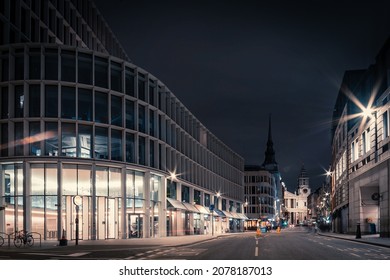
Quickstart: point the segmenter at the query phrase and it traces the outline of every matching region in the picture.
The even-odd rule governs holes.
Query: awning
[[[244,220],[248,220],[248,218],[245,214],[241,213],[237,213],[240,217],[240,218]]]
[[[209,215],[210,213],[207,208],[201,205],[195,205],[195,206],[199,211],[200,213],[204,214]]]
[[[182,204],[186,207],[188,211],[194,212],[196,213],[200,213],[200,211],[193,205],[189,203],[183,202]]]
[[[167,208],[172,208],[176,209],[187,210],[187,208],[179,201],[171,198],[167,198],[167,202],[168,202]]]
[[[233,215],[231,213],[226,211],[221,211],[227,216],[225,217],[232,218],[233,218]]]
[[[241,217],[237,214],[239,213],[232,212],[231,213],[233,217],[233,218],[237,219],[241,219]]]
[[[222,217],[226,217],[226,215],[220,210],[215,208],[214,211],[218,216]]]

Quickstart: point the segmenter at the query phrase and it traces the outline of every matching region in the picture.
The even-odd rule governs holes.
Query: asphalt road
[[[219,238],[185,246],[168,247],[154,246],[88,246],[61,248],[53,248],[49,250],[32,250],[28,251],[8,250],[0,251],[0,260],[5,259],[33,259],[37,260],[52,259],[82,259],[86,260],[97,259],[122,259],[160,260],[164,259],[171,260],[179,259],[194,260],[307,260],[390,260],[390,248],[388,248],[318,235],[308,231],[306,227],[283,230],[280,234],[276,232],[265,233],[258,237],[252,232],[224,236]]]

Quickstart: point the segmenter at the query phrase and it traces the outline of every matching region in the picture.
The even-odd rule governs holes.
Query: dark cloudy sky
[[[125,49],[133,63],[158,77],[210,131],[244,158],[246,164],[261,164],[264,159],[268,127],[268,115],[272,114],[273,141],[277,160],[282,177],[289,189],[295,189],[297,177],[303,163],[309,174],[312,188],[317,188],[324,180],[322,167],[327,168],[331,158],[330,137],[330,124],[333,108],[344,71],[354,69],[363,69],[374,63],[376,55],[390,34],[390,1],[318,1],[245,1],[153,1],[95,0],[96,4],[114,33]]]

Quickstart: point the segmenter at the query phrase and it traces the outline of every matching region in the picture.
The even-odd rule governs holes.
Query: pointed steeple
[[[268,136],[267,147],[265,153],[265,159],[263,165],[266,167],[271,167],[272,169],[276,168],[277,170],[277,163],[275,159],[275,152],[273,148],[272,134],[271,121],[271,113],[269,116],[269,125]]]

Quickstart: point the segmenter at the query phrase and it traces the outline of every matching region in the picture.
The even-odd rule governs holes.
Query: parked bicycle
[[[24,230],[21,230],[15,234],[14,245],[19,248],[23,245],[31,247],[34,243],[34,239],[31,233],[28,232]]]
[[[4,243],[4,239],[1,235],[0,238],[0,248]]]

